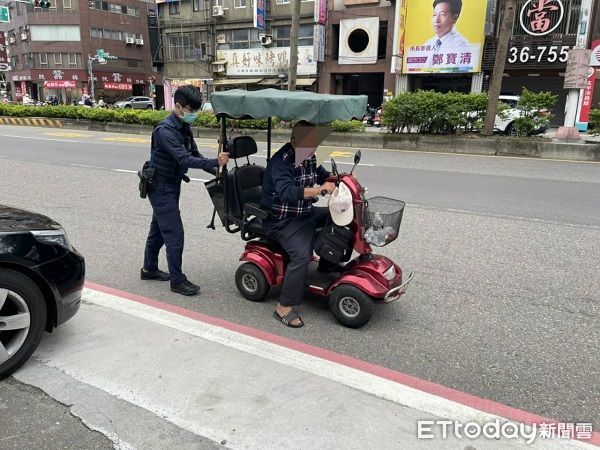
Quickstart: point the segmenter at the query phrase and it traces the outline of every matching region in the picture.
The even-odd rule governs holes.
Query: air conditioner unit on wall
[[[216,40],[217,44],[222,44],[226,43],[226,38],[225,34],[219,34],[218,36],[217,34]]]
[[[28,40],[28,35],[26,33],[22,33],[21,36],[21,40],[24,41]]]
[[[217,5],[215,6],[213,6],[212,12],[212,16],[215,17],[224,17],[225,13],[224,14],[223,6]]]
[[[272,43],[272,35],[260,34],[259,35],[258,39],[262,46],[270,46]]]
[[[134,38],[126,38],[126,43],[127,45],[134,44]]]
[[[136,39],[136,45],[139,46],[143,46],[144,42],[143,39]]]
[[[9,39],[9,43],[11,44],[15,44],[16,42],[16,38],[14,37],[10,37]]]

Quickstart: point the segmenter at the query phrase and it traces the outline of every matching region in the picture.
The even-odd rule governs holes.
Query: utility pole
[[[301,0],[292,0],[292,20],[290,34],[290,54],[288,76],[288,91],[296,91],[297,68],[298,64],[298,49],[299,27],[301,4]]]
[[[493,71],[488,91],[488,102],[482,135],[492,135],[493,133],[498,101],[501,89],[502,81],[507,55],[508,46],[512,31],[514,21],[516,6],[516,0],[504,0],[504,6],[503,17],[500,27]]]

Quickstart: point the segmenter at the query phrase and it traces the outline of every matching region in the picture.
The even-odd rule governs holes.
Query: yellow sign
[[[419,73],[462,73],[479,72],[481,68],[481,62],[484,39],[484,29],[488,2],[483,0],[434,0],[433,2],[420,0],[405,0],[407,4],[407,16],[405,33],[402,72],[406,74]]]

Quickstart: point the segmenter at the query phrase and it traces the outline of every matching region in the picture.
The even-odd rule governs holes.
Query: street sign
[[[591,50],[587,49],[571,49],[569,52],[569,56],[565,73],[564,82],[564,89],[585,89],[587,84],[589,65],[591,54]]]
[[[10,19],[9,8],[5,6],[0,6],[0,22],[10,23]]]

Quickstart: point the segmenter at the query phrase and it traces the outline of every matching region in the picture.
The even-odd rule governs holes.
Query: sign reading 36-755
[[[569,46],[555,46],[540,45],[536,46],[511,47],[508,52],[507,62],[511,64],[542,63],[566,63],[568,59]]]

